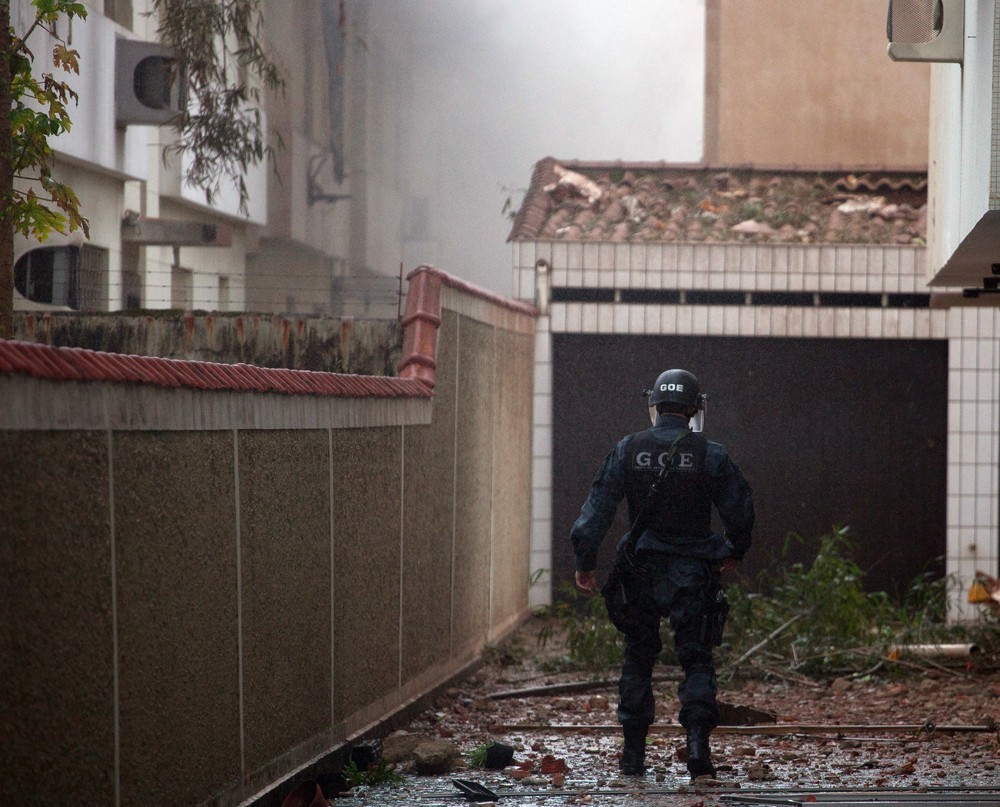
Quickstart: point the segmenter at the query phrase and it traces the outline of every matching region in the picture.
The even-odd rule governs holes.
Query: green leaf
[[[19,38],[12,32],[13,51],[10,55],[12,106],[8,116],[12,127],[12,159],[15,178],[35,183],[26,191],[15,190],[9,204],[16,232],[44,241],[53,232],[65,233],[80,230],[89,238],[89,222],[80,212],[80,202],[71,188],[52,179],[50,161],[52,152],[48,140],[70,130],[72,123],[67,104],[79,102],[77,94],[69,85],[46,72],[36,76],[32,72],[34,57],[26,42],[38,27],[51,27],[61,16],[86,18],[87,10],[83,4],[59,0],[33,0],[35,18],[24,37]],[[52,54],[54,67],[79,74],[79,54],[58,38]],[[36,192],[36,186],[44,193],[41,198]]]

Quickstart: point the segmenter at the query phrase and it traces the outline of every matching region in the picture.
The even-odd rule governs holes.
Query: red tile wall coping
[[[429,266],[421,266],[407,276],[410,283],[404,327],[404,349],[399,378],[256,367],[244,364],[226,364],[107,353],[77,348],[53,347],[34,343],[0,340],[0,372],[19,373],[52,380],[135,382],[167,387],[376,398],[430,398],[434,383],[436,335],[440,319],[440,287],[442,283],[500,306],[532,316],[539,315],[534,306],[506,298]]]
[[[400,379],[416,379],[433,389],[436,365],[435,358],[437,333],[440,323],[440,289],[442,284],[501,307],[533,317],[539,316],[539,310],[534,305],[502,296],[449,274],[430,265],[423,265],[414,270],[407,276],[409,287],[406,308],[403,318],[404,336],[402,356],[399,366]]]
[[[77,348],[54,347],[32,343],[0,340],[0,372],[29,374],[34,377],[57,380],[135,382],[168,387],[217,390],[268,392],[330,396],[386,398],[428,398],[432,392],[425,384],[409,379],[255,367],[243,364],[224,364],[107,353]]]

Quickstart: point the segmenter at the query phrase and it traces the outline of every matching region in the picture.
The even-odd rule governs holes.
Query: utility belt
[[[606,605],[610,621],[620,631],[626,634],[632,633],[642,624],[642,613],[640,604],[637,600],[639,593],[649,581],[649,571],[642,562],[641,555],[633,550],[626,544],[619,549],[612,569],[601,591]],[[724,589],[716,583],[706,587],[697,608],[699,623],[696,634],[702,643],[721,646],[724,628],[730,610],[730,606]]]
[[[628,596],[628,592],[635,592],[639,583],[646,579],[647,573],[638,560],[634,548],[627,543],[618,549],[613,566],[600,592],[605,602],[610,621],[621,632],[627,634],[633,632],[638,626],[639,613],[635,605]]]

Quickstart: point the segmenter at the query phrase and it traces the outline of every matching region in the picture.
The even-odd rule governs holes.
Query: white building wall
[[[536,336],[534,510],[532,545],[532,573],[551,568],[552,435],[551,428],[551,333],[636,334],[814,338],[904,339],[947,339],[949,343],[946,552],[946,571],[958,580],[949,602],[951,618],[958,620],[973,615],[965,595],[977,569],[995,575],[1000,563],[998,532],[998,415],[1000,408],[1000,308],[957,307],[949,309],[688,305],[552,302],[548,317],[539,318]],[[911,246],[686,244],[534,243],[514,243],[514,296],[533,300],[538,260],[550,262],[553,287],[741,290],[746,291],[845,291],[888,294],[925,292],[925,249]],[[550,596],[550,589],[541,587],[533,595],[533,605]]]
[[[91,8],[86,20],[76,19],[70,23],[63,17],[57,24],[57,31],[79,55],[80,75],[53,67],[51,53],[57,41],[44,30],[36,30],[28,41],[28,46],[35,55],[34,72],[36,76],[46,72],[67,83],[79,96],[79,102],[67,105],[73,127],[50,143],[58,154],[86,163],[110,173],[144,180],[148,166],[144,158],[147,127],[115,128],[115,41],[120,36],[137,37]],[[36,9],[26,0],[15,0],[11,4],[11,21],[16,32],[24,34],[34,18]]]
[[[995,0],[966,0],[966,33],[965,60],[962,71],[962,142],[960,238],[964,238],[989,208],[990,155],[994,50],[993,45]]]
[[[138,125],[116,126],[115,89],[116,39],[156,40],[157,23],[149,0],[134,0],[132,32],[102,15],[102,3],[89,3],[87,20],[59,21],[58,33],[79,53],[80,75],[53,69],[50,55],[56,40],[43,30],[34,32],[28,44],[36,55],[37,72],[52,72],[79,93],[79,104],[69,104],[72,130],[49,141],[55,155],[54,177],[72,188],[80,200],[81,212],[89,221],[91,244],[109,251],[108,310],[118,310],[122,304],[121,270],[122,262],[121,222],[127,207],[151,218],[162,217],[230,224],[235,229],[232,248],[182,248],[182,265],[195,272],[193,308],[217,309],[220,277],[228,278],[230,311],[244,307],[245,264],[248,224],[263,224],[266,220],[267,163],[250,169],[245,177],[250,192],[249,219],[240,215],[235,186],[226,182],[212,205],[206,204],[204,192],[181,182],[181,172],[189,156],[163,164],[163,147],[172,137],[171,129]],[[144,304],[151,308],[170,308],[172,249],[168,247],[146,247],[140,264],[145,270]],[[15,0],[11,5],[12,24],[19,33],[26,31],[35,15],[29,0]],[[39,245],[34,240],[17,237],[16,256]]]
[[[998,60],[995,40],[1000,10],[994,0],[965,0],[965,39],[963,64],[932,64],[931,71],[928,219],[929,279],[939,272],[990,208],[991,150],[995,131],[1000,122],[994,120],[995,65]],[[979,278],[965,280],[979,285]],[[988,274],[988,265],[984,265],[982,274]]]
[[[962,142],[961,136],[962,126],[961,105],[962,83],[962,66],[955,64],[932,64],[931,68],[928,182],[927,272],[926,278],[929,282],[945,264],[960,243],[960,217]]]

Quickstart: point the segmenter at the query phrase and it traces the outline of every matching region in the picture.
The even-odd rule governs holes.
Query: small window
[[[107,310],[108,305],[109,263],[109,250],[89,244],[84,244],[79,248],[78,267],[78,291],[77,295],[78,303],[76,307],[82,310],[100,311]]]
[[[142,308],[143,280],[141,269],[141,255],[139,246],[132,243],[123,243],[121,256],[122,276],[122,308],[128,310]]]
[[[175,309],[190,310],[193,304],[193,270],[174,265],[171,269],[171,308]]]
[[[133,27],[133,13],[132,0],[104,0],[104,15],[131,31]]]
[[[221,312],[225,312],[230,310],[230,286],[228,277],[220,275],[218,279],[218,305],[217,310]]]

